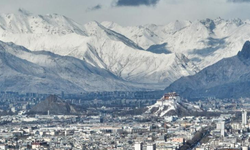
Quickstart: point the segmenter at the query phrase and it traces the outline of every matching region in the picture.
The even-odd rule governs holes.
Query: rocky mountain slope
[[[224,59],[204,69],[195,75],[181,78],[173,83],[164,90],[168,91],[175,91],[187,98],[191,98],[193,99],[210,97],[229,98],[250,97],[249,91],[250,87],[250,41],[246,41],[241,51],[235,56],[228,58]]]
[[[135,84],[143,84],[149,86],[153,90],[162,89],[178,79],[184,76],[194,75],[200,70],[217,62],[224,58],[232,57],[236,54],[246,40],[250,40],[249,35],[250,21],[237,19],[225,20],[220,18],[191,21],[175,21],[165,25],[148,25],[124,27],[115,23],[107,22],[98,23],[98,22],[90,22],[84,25],[81,25],[66,17],[57,14],[39,15],[32,14],[24,10],[20,9],[18,13],[10,14],[0,14],[0,40],[7,42],[12,42],[26,47],[32,51],[38,51],[45,50],[63,56],[71,56],[83,60],[94,67],[103,69],[128,83],[132,82]]]
[[[146,85],[135,84],[125,81],[106,70],[101,68],[95,67],[82,60],[73,57],[56,55],[50,52],[43,51],[39,51],[33,52],[21,46],[16,45],[12,43],[0,42],[0,90],[15,91],[23,92],[46,93],[59,93],[62,91],[73,93],[77,93],[87,91],[97,91],[134,90],[138,90],[142,89],[147,90]]]
[[[15,14],[2,14],[0,17],[0,40],[7,42],[13,42],[16,44],[24,46],[33,51],[45,50],[64,56],[72,56],[83,60],[96,67],[102,68],[109,71],[127,81],[139,83],[151,84],[152,89],[161,89],[183,76],[195,74],[199,69],[187,58],[182,53],[158,54],[146,51],[134,41],[122,34],[109,29],[97,22],[91,22],[84,25],[80,25],[66,17],[55,14],[49,15],[34,15],[20,9],[19,12]]]
[[[153,45],[159,45],[164,44],[167,51],[184,54],[187,57],[200,69],[202,69],[217,62],[222,59],[230,57],[236,55],[239,50],[246,40],[250,40],[249,35],[250,21],[248,20],[235,19],[227,20],[220,18],[215,19],[209,19],[190,21],[182,21],[178,20],[170,23],[166,25],[156,25],[152,24],[148,25],[124,27],[115,23],[109,22],[105,22],[101,23],[106,27],[119,33],[123,34],[145,49],[147,49]]]

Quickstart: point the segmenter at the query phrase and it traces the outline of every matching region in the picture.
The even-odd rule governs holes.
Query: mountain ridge
[[[62,91],[73,93],[76,93],[88,91],[112,91],[119,90],[123,91],[136,90],[147,90],[147,86],[138,84],[134,84],[126,81],[116,76],[107,70],[95,67],[82,60],[73,57],[67,56],[62,56],[49,52],[43,51],[39,51],[33,52],[21,46],[16,45],[12,43],[6,43],[0,41],[0,77],[0,90],[7,91],[31,92],[38,93],[59,93]]]
[[[236,55],[232,57],[223,59],[216,63],[212,65],[205,68],[195,75],[181,78],[173,83],[164,90],[167,91],[175,91],[179,93],[185,97],[195,99],[212,97],[223,98],[238,98],[244,96],[249,96],[248,92],[250,80],[249,61],[249,57],[250,45],[249,47],[250,42],[248,40],[243,46],[242,50]]]
[[[105,27],[99,23],[95,22],[88,23],[84,25],[80,25],[71,20],[68,21],[65,17],[58,15],[44,15],[46,16],[29,14],[27,16],[23,15],[3,14],[0,16],[0,25],[7,29],[0,32],[0,40],[7,42],[11,42],[26,47],[32,51],[38,51],[45,50],[63,56],[71,56],[85,61],[93,66],[107,70],[120,78],[129,82],[135,82],[141,84],[153,85],[152,90],[164,89],[162,88],[183,76],[194,74],[199,70],[189,59],[182,60],[176,57],[175,52],[168,54],[158,54],[147,51],[142,48],[135,42],[126,36]],[[15,27],[12,32],[7,23],[4,23],[10,21]],[[34,31],[26,33],[26,28],[28,31],[32,25]],[[9,18],[5,16],[11,16]],[[2,20],[8,20],[6,21],[1,21]]]
[[[231,57],[237,54],[242,42],[249,39],[248,32],[250,28],[250,21],[237,19],[229,20],[225,20],[220,18],[189,21],[178,20],[165,25],[147,25],[123,27],[115,23],[104,22],[100,23],[94,21],[83,25],[77,23],[69,18],[57,14],[37,15],[22,10],[15,14],[0,14],[0,40],[7,42],[11,42],[26,47],[33,52],[42,50],[49,51],[57,55],[74,57],[80,59],[97,68],[103,69],[113,74],[117,77],[129,83],[140,84],[151,86],[153,90],[163,89],[175,81],[182,77],[196,74],[200,70],[217,62],[225,58]]]

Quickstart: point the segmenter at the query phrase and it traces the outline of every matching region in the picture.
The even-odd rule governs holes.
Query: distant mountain
[[[147,85],[134,84],[130,82],[125,81],[106,70],[101,68],[95,67],[82,60],[73,57],[56,55],[50,52],[43,51],[39,51],[33,52],[21,46],[16,45],[12,43],[0,42],[0,91],[7,91],[31,92],[38,93],[59,93],[64,90],[67,93],[76,93],[88,91],[114,91],[119,90],[123,91],[136,90],[147,90]]]
[[[50,14],[42,16],[43,15],[36,15],[36,16],[29,12],[23,9],[19,9],[17,13],[18,14],[1,14],[0,17],[0,30],[4,35],[1,36],[8,36],[4,34],[10,33],[8,34],[38,34],[45,35],[43,34],[54,35],[63,35],[75,33],[81,35],[87,35],[86,32],[83,27],[67,17],[56,14]]]
[[[194,99],[210,97],[227,98],[232,98],[249,97],[250,95],[250,41],[246,41],[241,51],[235,56],[228,58],[224,59],[204,69],[195,75],[181,78],[173,83],[164,90],[168,92],[173,91],[177,92],[187,98]]]
[[[70,105],[70,104],[63,101],[55,95],[51,95],[48,97],[43,101],[39,103],[30,109],[29,114],[42,114],[44,115],[49,113],[51,115],[63,115],[76,114],[77,112],[73,105]]]
[[[102,25],[108,28],[124,35],[132,40],[140,46],[146,50],[153,45],[159,45],[167,43],[165,49],[171,52],[176,53],[182,53],[188,58],[200,69],[202,69],[217,62],[221,59],[231,57],[237,54],[238,50],[239,50],[246,40],[250,40],[249,34],[250,24],[250,20],[233,19],[227,20],[220,18],[215,19],[208,19],[191,21],[187,21],[177,20],[165,25],[157,25],[153,24],[136,26],[122,26],[115,23],[109,22],[103,22]]]
[[[45,50],[61,56],[70,56],[84,61],[94,67],[103,69],[128,83],[141,84],[146,85],[153,90],[163,89],[170,84],[182,77],[196,74],[199,71],[225,58],[235,56],[242,45],[246,40],[250,40],[249,34],[250,28],[250,20],[235,19],[227,20],[221,18],[190,21],[186,21],[178,20],[165,25],[157,25],[153,24],[137,26],[123,26],[110,22],[104,22],[100,23],[95,21],[81,25],[66,17],[57,14],[39,15],[35,15],[24,10],[20,9],[17,13],[11,14],[0,14],[0,40],[7,42],[12,42],[18,45],[22,45],[32,51],[38,51]]]
[[[183,76],[191,75],[195,74],[199,70],[186,56],[181,53],[176,53],[171,51],[171,53],[162,53],[165,47],[153,47],[147,51],[133,39],[121,33],[108,28],[97,22],[90,22],[84,25],[77,24],[77,23],[66,17],[55,14],[43,15],[34,15],[24,10],[20,10],[14,14],[4,14],[0,15],[0,40],[7,42],[12,42],[16,44],[24,46],[33,51],[45,50],[63,56],[71,56],[83,60],[95,67],[104,69],[110,72],[116,76],[130,82],[142,84],[146,84],[151,87],[152,90],[159,89],[163,89],[169,84]],[[155,42],[151,44],[159,44]]]

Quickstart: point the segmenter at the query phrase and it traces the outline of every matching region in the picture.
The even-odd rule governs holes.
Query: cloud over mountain
[[[98,4],[92,7],[87,8],[86,12],[87,10],[87,12],[91,11],[95,11],[101,9],[102,9],[102,5]]]
[[[138,6],[143,5],[150,6],[154,6],[160,1],[158,0],[118,0],[116,4],[118,6]]]
[[[228,0],[228,2],[240,3],[245,2],[250,2],[250,0]]]

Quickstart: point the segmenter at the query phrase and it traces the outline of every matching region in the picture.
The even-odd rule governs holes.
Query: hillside
[[[250,41],[246,41],[241,51],[235,56],[228,58],[222,60],[204,69],[195,75],[182,78],[176,81],[164,90],[167,91],[175,91],[187,98],[195,99],[202,98],[212,97],[225,98],[231,98],[248,97],[250,96],[249,92],[250,82],[250,54],[249,56],[250,50]]]
[[[112,22],[104,22],[100,23],[95,21],[87,23],[83,25],[77,23],[69,18],[58,14],[36,15],[21,9],[15,14],[0,14],[0,40],[7,42],[12,42],[18,45],[21,45],[32,51],[38,51],[45,50],[61,56],[69,56],[82,60],[96,68],[100,68],[112,74],[127,83],[139,84],[139,87],[147,86],[146,89],[153,90],[159,90],[164,88],[182,77],[193,75],[205,68],[225,58],[235,56],[242,45],[246,40],[250,40],[248,34],[250,27],[250,22],[246,20],[235,19],[227,20],[221,18],[190,21],[185,21],[178,20],[165,25],[156,25],[152,24],[137,26],[129,26],[125,27]],[[85,88],[87,91],[92,89]]]
[[[238,50],[239,50],[246,40],[250,40],[249,36],[250,20],[232,19],[227,20],[222,18],[210,19],[208,18],[206,19],[190,21],[182,20],[177,20],[164,25],[158,25],[152,24],[136,26],[122,26],[116,23],[112,22],[104,22],[101,24],[110,29],[122,34],[131,39],[136,43],[145,49],[147,49],[154,45],[158,45],[165,44],[165,51],[168,51],[176,53],[182,53],[188,58],[200,69],[202,69],[215,63],[224,58],[232,57],[237,54]]]
[[[166,116],[170,116],[175,115],[179,116],[188,115],[192,115],[196,112],[202,112],[202,110],[197,106],[184,101],[181,101],[180,97],[175,93],[170,93],[166,94],[154,104],[150,106],[147,107],[146,114],[150,114],[161,117]]]
[[[54,95],[51,95],[48,97],[43,101],[42,101],[30,109],[29,114],[48,114],[48,111],[50,115],[62,115],[75,114],[77,113],[74,107],[74,106],[71,105],[67,103],[62,101],[61,99]]]
[[[65,91],[67,93],[78,93],[88,91],[112,91],[119,90],[123,91],[132,90],[146,90],[147,86],[124,81],[124,80],[116,76],[112,73],[104,69],[99,68],[93,66],[82,60],[73,57],[56,55],[50,52],[42,51],[38,51],[34,52],[30,51],[24,47],[16,45],[12,43],[0,42],[0,90],[5,91],[33,92],[36,93],[61,93],[61,91]]]
[[[78,24],[67,17],[55,14],[43,15],[35,15],[20,9],[16,14],[4,14],[0,15],[0,40],[7,42],[12,42],[16,44],[21,45],[33,51],[38,51],[45,50],[63,56],[71,56],[83,60],[92,65],[109,71],[126,81],[139,83],[148,84],[154,89],[162,89],[180,77],[195,74],[199,69],[183,54],[174,52],[166,54],[162,53],[160,54],[154,53],[155,50],[146,51],[134,41],[122,34],[109,29],[97,22],[90,22],[84,25]]]

